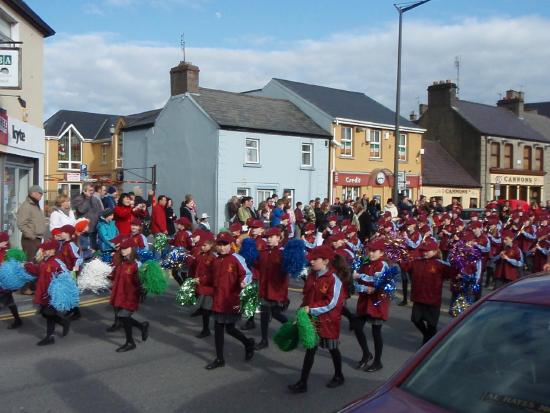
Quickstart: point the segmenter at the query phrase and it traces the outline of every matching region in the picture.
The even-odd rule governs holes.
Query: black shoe
[[[257,345],[256,343],[255,350],[261,350],[267,348],[268,348],[268,342],[263,340],[261,340]]]
[[[68,315],[70,320],[75,321],[73,320],[77,320],[81,318],[81,314],[79,308],[75,308],[75,309],[71,311]]]
[[[288,385],[288,388],[291,393],[296,394],[303,393],[307,392],[307,384],[301,381],[298,381],[297,383],[290,385]]]
[[[253,338],[249,338],[248,343],[245,347],[245,361],[249,361],[253,358],[255,349],[255,342]]]
[[[113,324],[113,325],[107,328],[106,331],[107,332],[109,333],[114,332],[121,328],[121,323],[117,321]]]
[[[204,330],[195,336],[195,337],[200,339],[205,338],[211,335],[211,334],[210,330]]]
[[[142,323],[142,327],[141,331],[142,335],[142,340],[144,343],[147,339],[149,334],[149,323],[146,321]]]
[[[382,362],[374,362],[374,363],[364,371],[369,372],[375,372],[381,370],[383,367],[384,366],[380,363]]]
[[[69,333],[70,327],[71,322],[69,320],[65,319],[64,319],[62,323],[62,337],[65,337]]]
[[[329,388],[335,388],[340,386],[343,385],[345,380],[343,376],[335,376],[327,383],[326,387]]]
[[[136,344],[134,343],[125,343],[124,345],[116,349],[116,352],[120,352],[118,353],[130,351],[135,349],[136,348]]]
[[[22,323],[21,319],[16,319],[9,325],[8,325],[7,329],[15,329],[19,328],[22,324]]]
[[[55,340],[53,336],[48,336],[46,337],[37,343],[38,346],[43,346],[53,344],[55,343]]]
[[[373,356],[370,352],[367,357],[360,360],[356,366],[356,369],[360,370],[366,368],[370,360],[371,361],[373,358]]]
[[[397,305],[400,306],[407,306],[408,303],[407,300],[403,300]]]
[[[194,311],[194,312],[190,314],[190,317],[197,317],[201,315],[202,315],[202,309],[200,308]]]
[[[206,366],[204,367],[208,370],[211,370],[225,366],[225,364],[224,360],[216,359],[214,361]]]
[[[255,329],[256,327],[254,320],[250,321],[249,319],[240,329],[245,331],[248,330]]]

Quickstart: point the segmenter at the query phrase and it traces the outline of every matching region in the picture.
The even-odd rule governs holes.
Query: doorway
[[[31,184],[32,168],[23,167],[7,163],[5,164],[4,171],[3,204],[2,212],[3,210],[2,223],[3,231],[7,231],[9,235],[11,247],[20,247],[21,233],[17,226],[17,211],[28,195],[28,191]]]

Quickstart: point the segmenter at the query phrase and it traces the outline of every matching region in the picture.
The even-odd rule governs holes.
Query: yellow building
[[[74,111],[62,110],[56,113],[45,122],[46,144],[45,188],[47,201],[52,202],[58,193],[64,193],[72,197],[81,192],[83,182],[89,182],[108,185],[117,184],[117,171],[122,167],[122,155],[118,129],[121,116]]]

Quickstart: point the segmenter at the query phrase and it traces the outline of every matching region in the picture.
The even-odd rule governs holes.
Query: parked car
[[[341,412],[351,413],[366,412],[468,412],[497,413],[550,411],[550,273],[532,275],[498,289],[475,304],[447,326],[425,345],[397,372],[384,384],[369,395],[348,405]]]

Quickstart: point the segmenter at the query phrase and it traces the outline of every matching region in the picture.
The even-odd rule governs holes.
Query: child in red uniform
[[[57,256],[63,263],[66,266],[67,270],[78,274],[83,262],[82,256],[78,246],[73,240],[76,228],[71,225],[65,225],[59,228],[59,233],[58,237],[60,242]],[[69,313],[65,314],[73,320],[78,320],[81,316],[79,307],[74,307]]]
[[[305,243],[306,250],[310,250],[316,247],[316,228],[314,223],[307,223],[304,228],[304,234],[302,235],[302,239]]]
[[[497,287],[501,285],[517,279],[520,274],[520,270],[524,267],[523,255],[520,249],[514,242],[515,235],[513,231],[509,230],[503,230],[502,232],[503,248],[499,255],[500,259],[497,261],[495,271],[495,282]]]
[[[177,231],[172,241],[172,245],[176,247],[182,247],[189,251],[190,251],[192,246],[191,242],[192,224],[186,217],[180,217],[175,222],[176,229]]]
[[[331,269],[331,261],[336,257],[332,249],[326,246],[313,248],[307,255],[311,265],[311,270],[305,282],[303,290],[304,296],[302,306],[310,315],[317,318],[315,325],[320,339],[319,347],[329,350],[334,366],[335,372],[333,377],[327,385],[328,389],[340,386],[344,383],[344,377],[342,373],[342,367],[341,354],[338,348],[342,308],[345,295],[343,289],[343,284],[338,275]],[[300,379],[297,383],[287,386],[292,393],[303,393],[307,391],[307,381],[314,362],[317,347],[306,350]]]
[[[414,219],[410,218],[405,221],[406,230],[404,233],[404,237],[405,241],[408,251],[408,258],[413,259],[418,256],[418,247],[422,241],[422,237],[420,233],[417,229],[417,223]],[[405,265],[401,264],[401,278],[402,282],[403,300],[397,305],[402,306],[406,306],[408,302],[408,275],[407,262]]]
[[[70,326],[70,321],[61,316],[50,304],[50,298],[48,294],[48,289],[53,275],[62,271],[64,266],[61,260],[55,258],[56,251],[58,247],[58,242],[52,239],[42,242],[39,248],[39,252],[37,256],[38,263],[26,263],[25,268],[29,273],[37,276],[36,288],[33,300],[34,303],[40,306],[40,313],[46,320],[46,337],[36,344],[40,346],[54,344],[55,341],[53,336],[56,323],[61,325],[63,329],[62,336],[67,336]]]
[[[130,225],[131,230],[130,237],[133,240],[135,248],[149,250],[149,245],[146,237],[142,234],[142,230],[143,226],[142,221],[139,219],[134,217],[131,222],[131,227]]]
[[[0,309],[4,307],[8,307],[13,316],[14,320],[7,328],[10,329],[15,329],[21,326],[22,322],[18,312],[18,308],[13,299],[12,291],[0,289]],[[6,253],[9,247],[9,234],[6,232],[0,232],[0,263],[4,262]]]
[[[359,296],[357,304],[357,318],[356,325],[354,329],[355,334],[363,353],[362,358],[357,364],[357,368],[370,372],[374,372],[383,368],[381,361],[383,342],[381,331],[383,323],[388,319],[389,313],[389,299],[381,292],[374,289],[375,278],[388,269],[388,264],[383,260],[385,244],[383,239],[378,238],[370,241],[367,245],[369,253],[370,262],[362,266],[359,271],[353,274],[355,281],[355,289]],[[363,330],[364,326],[367,321],[372,325],[372,332],[374,343],[375,353],[373,363],[369,366],[368,363],[373,357],[368,348],[366,338]]]
[[[202,331],[195,337],[202,338],[210,336],[209,321],[212,307],[213,285],[213,265],[216,258],[213,251],[214,243],[214,238],[212,233],[205,233],[198,244],[201,251],[195,258],[190,268],[190,276],[194,277],[199,282],[196,286],[196,293],[198,296],[198,310],[202,318]]]
[[[272,227],[266,232],[267,240],[267,248],[259,252],[259,258],[256,265],[259,275],[259,294],[261,305],[261,340],[256,347],[257,351],[268,347],[268,328],[271,316],[281,323],[287,322],[287,317],[282,313],[288,302],[288,294],[289,276],[284,271],[282,267],[283,262],[282,233],[279,227]]]
[[[224,232],[217,235],[216,243],[218,255],[213,265],[213,298],[212,311],[215,322],[215,335],[216,359],[204,368],[210,370],[225,366],[224,353],[224,330],[243,344],[245,348],[245,361],[251,360],[254,354],[254,339],[247,337],[235,327],[235,323],[240,319],[240,289],[252,281],[252,274],[242,257],[231,252],[231,244],[234,240],[230,233]]]
[[[138,262],[137,264],[134,248],[134,243],[132,239],[126,238],[120,243],[119,247],[122,258],[121,262],[116,265],[113,270],[113,286],[112,284],[110,303],[115,309],[116,316],[124,328],[126,339],[125,344],[116,349],[117,352],[125,352],[136,349],[136,345],[132,333],[132,327],[137,327],[141,333],[141,337],[143,342],[147,340],[148,336],[149,322],[143,322],[141,323],[132,318],[133,312],[138,311],[141,293],[141,288],[138,273]]]

